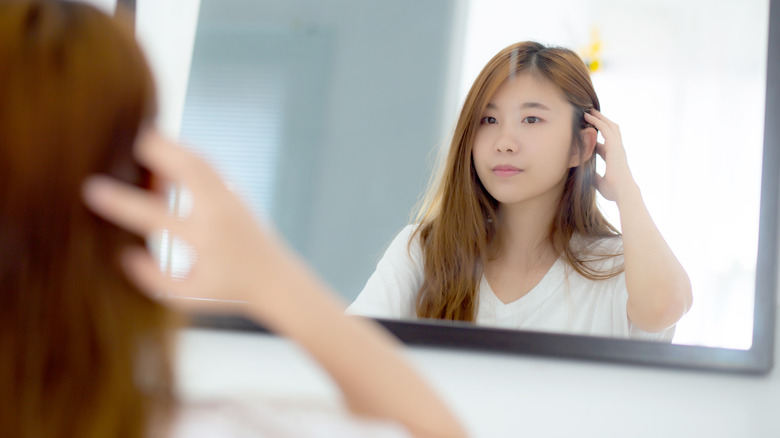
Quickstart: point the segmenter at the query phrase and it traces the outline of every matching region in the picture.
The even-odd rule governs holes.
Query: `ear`
[[[598,131],[593,127],[589,126],[580,130],[579,133],[582,146],[581,150],[577,150],[572,154],[569,166],[570,168],[579,166],[590,159],[594,152],[597,141]]]

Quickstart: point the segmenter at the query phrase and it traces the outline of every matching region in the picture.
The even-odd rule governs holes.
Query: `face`
[[[577,155],[572,147],[572,126],[573,108],[556,87],[532,74],[523,74],[509,79],[500,86],[490,100],[487,108],[481,116],[472,151],[473,162],[480,180],[488,192],[501,204],[526,204],[539,201],[557,202],[561,192],[568,169],[579,164]]]

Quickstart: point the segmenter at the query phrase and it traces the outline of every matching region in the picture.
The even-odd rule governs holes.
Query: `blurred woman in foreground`
[[[169,308],[194,303],[190,300],[156,300],[160,292],[248,302],[235,309],[300,344],[318,361],[340,387],[352,411],[382,421],[296,416],[294,425],[276,417],[254,422],[253,436],[272,436],[318,426],[352,435],[384,433],[388,436],[463,436],[462,428],[438,397],[399,355],[396,343],[378,327],[368,322],[343,316],[343,306],[281,241],[255,223],[248,211],[201,159],[149,132],[137,143],[142,127],[154,122],[155,98],[151,73],[127,23],[107,16],[90,6],[73,2],[22,0],[0,3],[0,294],[0,427],[6,437],[132,437],[185,436],[182,431],[198,430],[181,424],[188,408],[175,400],[171,357],[174,335],[180,318]],[[174,281],[163,276],[144,247],[142,237],[165,228],[187,240],[199,254],[190,278]],[[152,173],[163,181],[186,185],[194,194],[195,208],[186,220],[168,217],[165,199],[149,191]],[[94,215],[82,204],[82,189],[88,203],[96,212],[132,231],[127,232]],[[229,424],[220,436],[234,436]],[[91,174],[109,175],[92,178],[82,187],[84,180]]]

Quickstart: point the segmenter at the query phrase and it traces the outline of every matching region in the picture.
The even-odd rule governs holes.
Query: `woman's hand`
[[[193,207],[188,217],[180,218],[170,213],[167,200],[161,195],[127,185],[103,176],[90,177],[84,184],[84,195],[87,205],[101,216],[141,236],[155,236],[167,229],[173,236],[181,238],[194,248],[197,258],[187,278],[174,278],[161,273],[158,264],[145,248],[129,248],[123,255],[123,267],[140,288],[154,298],[165,300],[170,305],[188,310],[196,310],[205,307],[210,311],[236,311],[242,308],[235,303],[264,299],[276,290],[275,284],[286,268],[286,261],[293,256],[275,236],[263,230],[237,196],[228,189],[214,170],[196,155],[165,139],[153,130],[148,130],[139,139],[135,149],[136,159],[160,179],[185,186],[193,194]]]
[[[627,314],[632,323],[644,331],[655,332],[664,330],[673,325],[689,310],[692,302],[691,283],[685,271],[655,225],[645,205],[638,187],[630,172],[618,125],[613,122],[594,109],[585,114],[585,121],[595,126],[602,134],[605,141],[596,145],[596,151],[607,162],[604,176],[597,175],[597,189],[605,198],[616,202],[619,208],[625,259],[625,275],[628,294]]]
[[[597,154],[605,160],[606,168],[604,175],[596,175],[596,187],[603,197],[611,201],[620,202],[627,192],[637,190],[636,184],[630,171],[620,131],[619,126],[607,118],[597,110],[591,108],[590,112],[585,112],[584,116],[585,120],[599,130],[604,138],[604,143],[597,143],[595,149]]]
[[[92,177],[84,185],[84,200],[96,213],[124,228],[146,237],[165,229],[189,243],[197,253],[197,260],[185,279],[172,278],[161,273],[157,264],[144,248],[134,248],[124,253],[123,264],[130,277],[153,298],[162,298],[170,305],[191,310],[206,306],[211,313],[219,307],[232,312],[239,311],[263,323],[274,332],[292,339],[316,359],[340,387],[353,411],[369,416],[402,422],[416,437],[463,437],[465,431],[449,409],[399,353],[397,342],[371,320],[345,316],[343,303],[281,241],[260,226],[236,195],[230,192],[210,166],[193,154],[153,132],[147,132],[136,145],[136,158],[159,178],[185,186],[193,196],[193,208],[186,218],[178,218],[170,214],[166,200],[160,195],[103,177]]]

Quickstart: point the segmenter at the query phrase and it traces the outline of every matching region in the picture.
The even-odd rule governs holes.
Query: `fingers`
[[[144,165],[161,178],[183,185],[193,192],[202,192],[211,188],[222,186],[221,178],[206,162],[190,151],[165,138],[154,129],[147,129],[138,138],[135,149],[135,155],[139,162]]]
[[[121,264],[127,276],[144,292],[151,298],[157,300],[162,300],[167,294],[175,292],[171,289],[177,289],[181,286],[161,272],[158,264],[149,253],[145,249],[138,247],[133,247],[123,251],[121,255]]]
[[[599,131],[603,133],[608,127],[605,121],[593,115],[588,112],[584,112],[584,117],[585,121],[589,123],[595,127]],[[589,110],[595,112],[597,110]]]
[[[175,226],[170,219],[167,206],[162,198],[142,189],[126,184],[104,176],[91,176],[86,179],[82,186],[82,194],[86,205],[97,214],[121,227],[141,236],[146,236],[157,230],[167,227]]]
[[[619,135],[619,126],[595,109],[584,112],[584,120],[597,128],[602,134],[606,138],[614,133],[615,134]]]
[[[241,301],[219,300],[200,297],[200,293],[194,289],[194,285],[186,280],[175,280],[165,275],[160,271],[157,263],[145,249],[139,248],[127,248],[121,255],[121,264],[127,276],[150,298],[176,310],[191,313],[206,312],[210,314],[225,313],[236,313],[236,309],[247,303]]]
[[[595,108],[591,108],[591,109],[585,112],[584,115],[589,116],[593,119],[597,120],[606,126],[617,127],[618,125],[609,119],[597,110]]]

